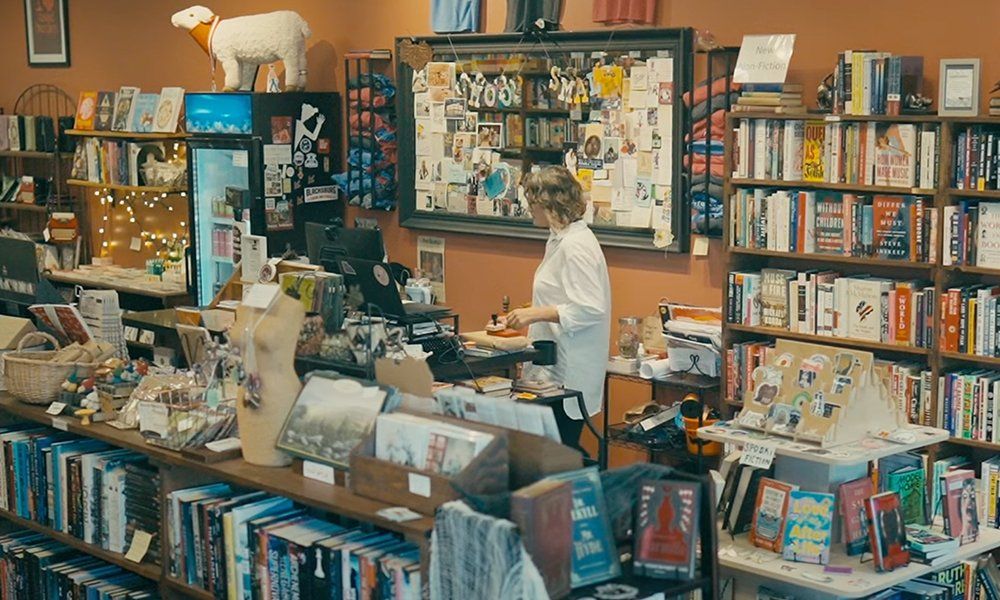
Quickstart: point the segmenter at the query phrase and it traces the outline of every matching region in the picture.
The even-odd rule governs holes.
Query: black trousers
[[[573,419],[568,416],[565,411],[564,407],[561,403],[557,406],[553,406],[553,411],[560,436],[563,444],[582,451],[579,443],[584,424],[583,419]]]

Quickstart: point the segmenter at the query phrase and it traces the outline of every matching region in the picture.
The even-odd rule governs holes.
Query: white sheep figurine
[[[297,91],[305,89],[307,72],[306,65],[305,40],[311,35],[307,22],[295,11],[280,11],[225,19],[221,19],[208,8],[196,5],[173,14],[171,21],[175,27],[186,29],[212,59],[213,68],[217,59],[225,71],[224,91],[252,90],[258,66],[282,60],[285,67],[285,86],[287,91]]]

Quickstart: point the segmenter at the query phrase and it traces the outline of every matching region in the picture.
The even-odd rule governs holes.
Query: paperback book
[[[694,482],[655,480],[641,482],[636,518],[634,564],[635,573],[646,576],[679,579],[690,579],[695,577],[699,518],[700,486]]]
[[[828,564],[832,538],[832,524],[834,509],[834,494],[792,490],[790,494],[790,504],[786,520],[782,555],[786,560],[819,564]]]

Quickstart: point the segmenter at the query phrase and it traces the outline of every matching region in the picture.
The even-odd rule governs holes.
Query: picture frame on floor
[[[28,64],[32,67],[70,67],[70,57],[67,0],[24,0],[25,10],[25,22]]]

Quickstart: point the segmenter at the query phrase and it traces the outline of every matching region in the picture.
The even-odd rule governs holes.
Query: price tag
[[[140,238],[136,237],[132,237],[130,241],[130,245],[129,247],[131,251],[139,252],[142,247],[142,242]]]
[[[765,469],[769,468],[773,462],[775,454],[775,447],[758,444],[753,442],[749,442],[744,445],[740,459],[740,464],[747,465],[758,468]]]
[[[67,420],[62,418],[53,418],[51,424],[53,428],[63,431],[68,431],[69,424]]]
[[[335,486],[335,472],[334,467],[307,460],[303,462],[303,476],[307,478],[315,480]]]
[[[431,496],[431,482],[429,477],[416,473],[408,473],[408,485],[410,493],[428,498]]]
[[[692,253],[695,256],[708,256],[710,245],[707,237],[700,236],[694,238]]]
[[[211,442],[205,444],[205,447],[211,451],[216,452],[222,452],[234,449],[238,449],[241,448],[241,440],[235,437],[231,437]]]
[[[66,403],[60,402],[52,402],[46,411],[46,414],[53,415],[57,415],[61,414],[66,407]]]
[[[135,529],[131,544],[128,551],[125,555],[125,559],[139,564],[143,559],[148,551],[151,542],[154,535],[143,530]]]

